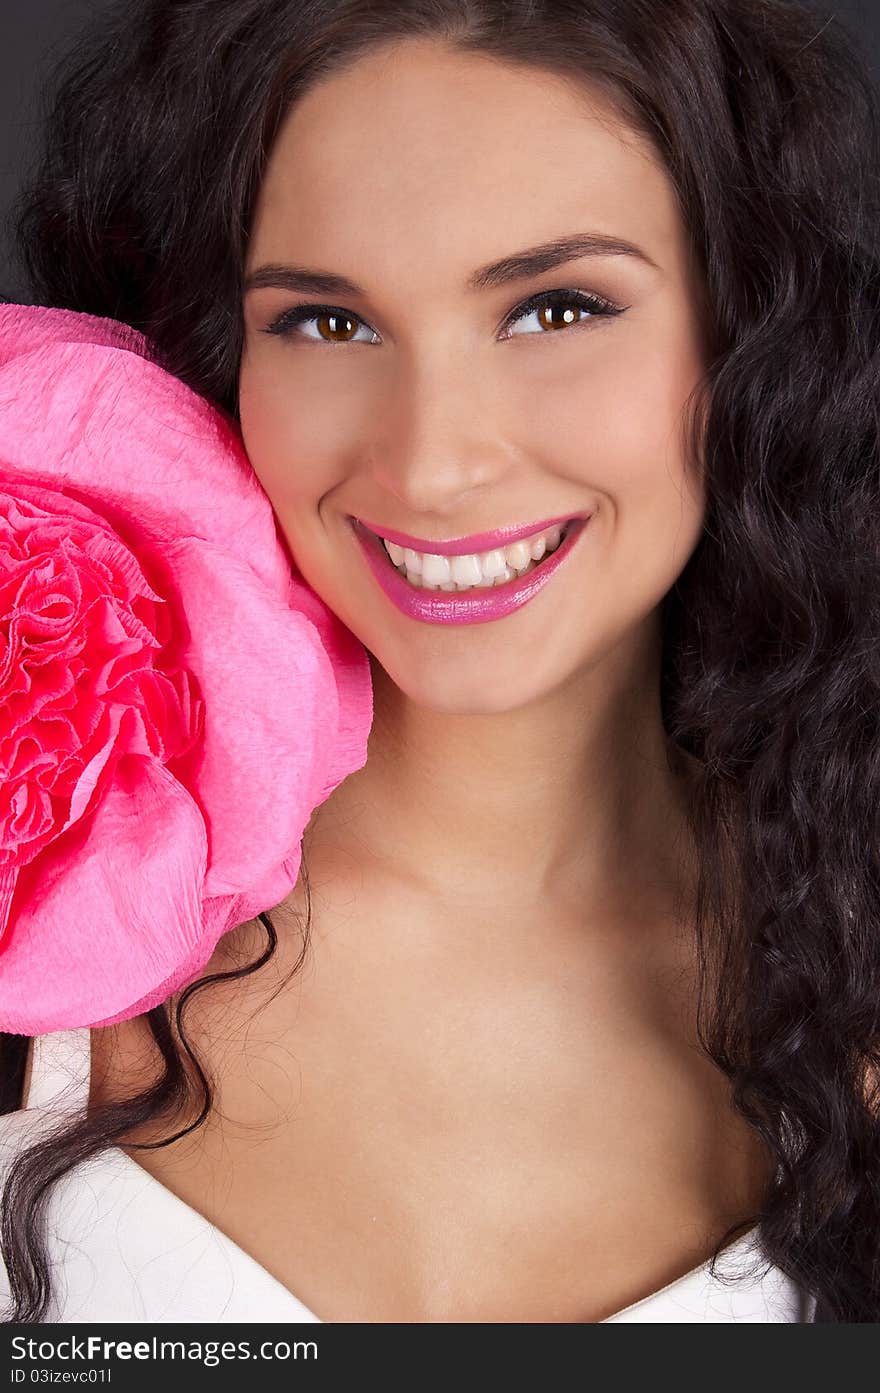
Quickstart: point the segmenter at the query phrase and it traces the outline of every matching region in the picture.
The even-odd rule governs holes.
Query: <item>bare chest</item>
[[[732,1112],[721,1074],[641,1003],[626,1003],[625,964],[599,984],[574,962],[524,973],[520,962],[486,976],[484,952],[473,949],[459,960],[414,945],[412,932],[388,939],[376,960],[334,937],[334,926],[324,918],[307,965],[246,1029],[231,1028],[220,994],[191,1018],[193,1042],[215,1078],[215,1105],[206,1125],[170,1148],[128,1153],[153,1176],[223,1231],[325,1321],[600,1321],[704,1261],[729,1224],[750,1217],[767,1177],[767,1164],[751,1132]],[[95,1102],[145,1079],[142,1024],[127,1021],[109,1049],[109,1032],[93,1032]],[[137,1133],[134,1140],[158,1140],[181,1125],[170,1120]]]

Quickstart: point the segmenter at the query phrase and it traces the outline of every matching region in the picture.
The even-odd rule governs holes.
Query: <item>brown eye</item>
[[[548,328],[553,329],[567,326],[574,322],[579,322],[579,309],[552,304],[537,312],[538,322],[542,328]]]
[[[541,332],[580,327],[593,319],[611,316],[621,312],[619,307],[600,297],[579,290],[543,292],[532,297],[515,311],[506,321],[505,328],[534,316]],[[521,335],[508,333],[504,337],[517,337]]]
[[[354,320],[347,314],[335,312],[314,316],[320,335],[324,337],[325,325],[327,338],[332,342],[342,341],[347,343],[354,332]]]
[[[358,342],[375,342],[375,337],[367,325],[356,316],[336,306],[318,305],[303,305],[284,312],[263,331],[278,336],[300,337],[316,342],[342,345]],[[311,323],[317,326],[317,333],[293,332],[300,327]],[[359,328],[367,330],[368,338],[359,340],[354,338]]]

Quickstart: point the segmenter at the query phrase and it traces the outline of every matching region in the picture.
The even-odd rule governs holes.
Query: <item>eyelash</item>
[[[502,328],[506,329],[544,304],[557,305],[573,304],[590,312],[590,318],[572,323],[568,328],[575,329],[586,327],[593,319],[611,317],[623,312],[623,307],[597,295],[576,290],[560,290],[537,293],[516,307],[503,321]],[[282,337],[293,337],[292,330],[300,324],[324,316],[340,315],[363,327],[371,327],[358,316],[338,306],[326,304],[306,304],[282,312],[263,332]],[[314,338],[307,341],[333,348],[343,347],[351,345]],[[548,334],[558,332],[551,329]]]

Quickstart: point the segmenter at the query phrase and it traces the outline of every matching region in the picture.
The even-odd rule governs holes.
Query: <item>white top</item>
[[[320,1323],[320,1318],[233,1241],[115,1146],[76,1166],[49,1192],[47,1241],[53,1264],[53,1294],[44,1322]],[[815,1306],[781,1271],[764,1263],[756,1276],[727,1284],[758,1251],[756,1228],[725,1249],[714,1278],[705,1263],[652,1294],[607,1318],[607,1322],[813,1322]],[[35,1138],[40,1128],[59,1125],[58,1110],[86,1110],[92,1057],[89,1027],[35,1036],[28,1094],[22,1110],[0,1117],[0,1185],[15,1151]],[[5,1268],[0,1260],[0,1296],[8,1307],[9,1289]]]

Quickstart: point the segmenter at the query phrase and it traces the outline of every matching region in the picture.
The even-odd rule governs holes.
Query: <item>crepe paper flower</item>
[[[223,934],[283,900],[299,878],[302,835],[315,807],[365,761],[374,708],[367,651],[299,575],[245,452],[236,420],[161,367],[148,339],[115,320],[51,308],[2,303],[0,310],[0,1030],[28,1035],[124,1020],[155,1006],[199,976]]]

